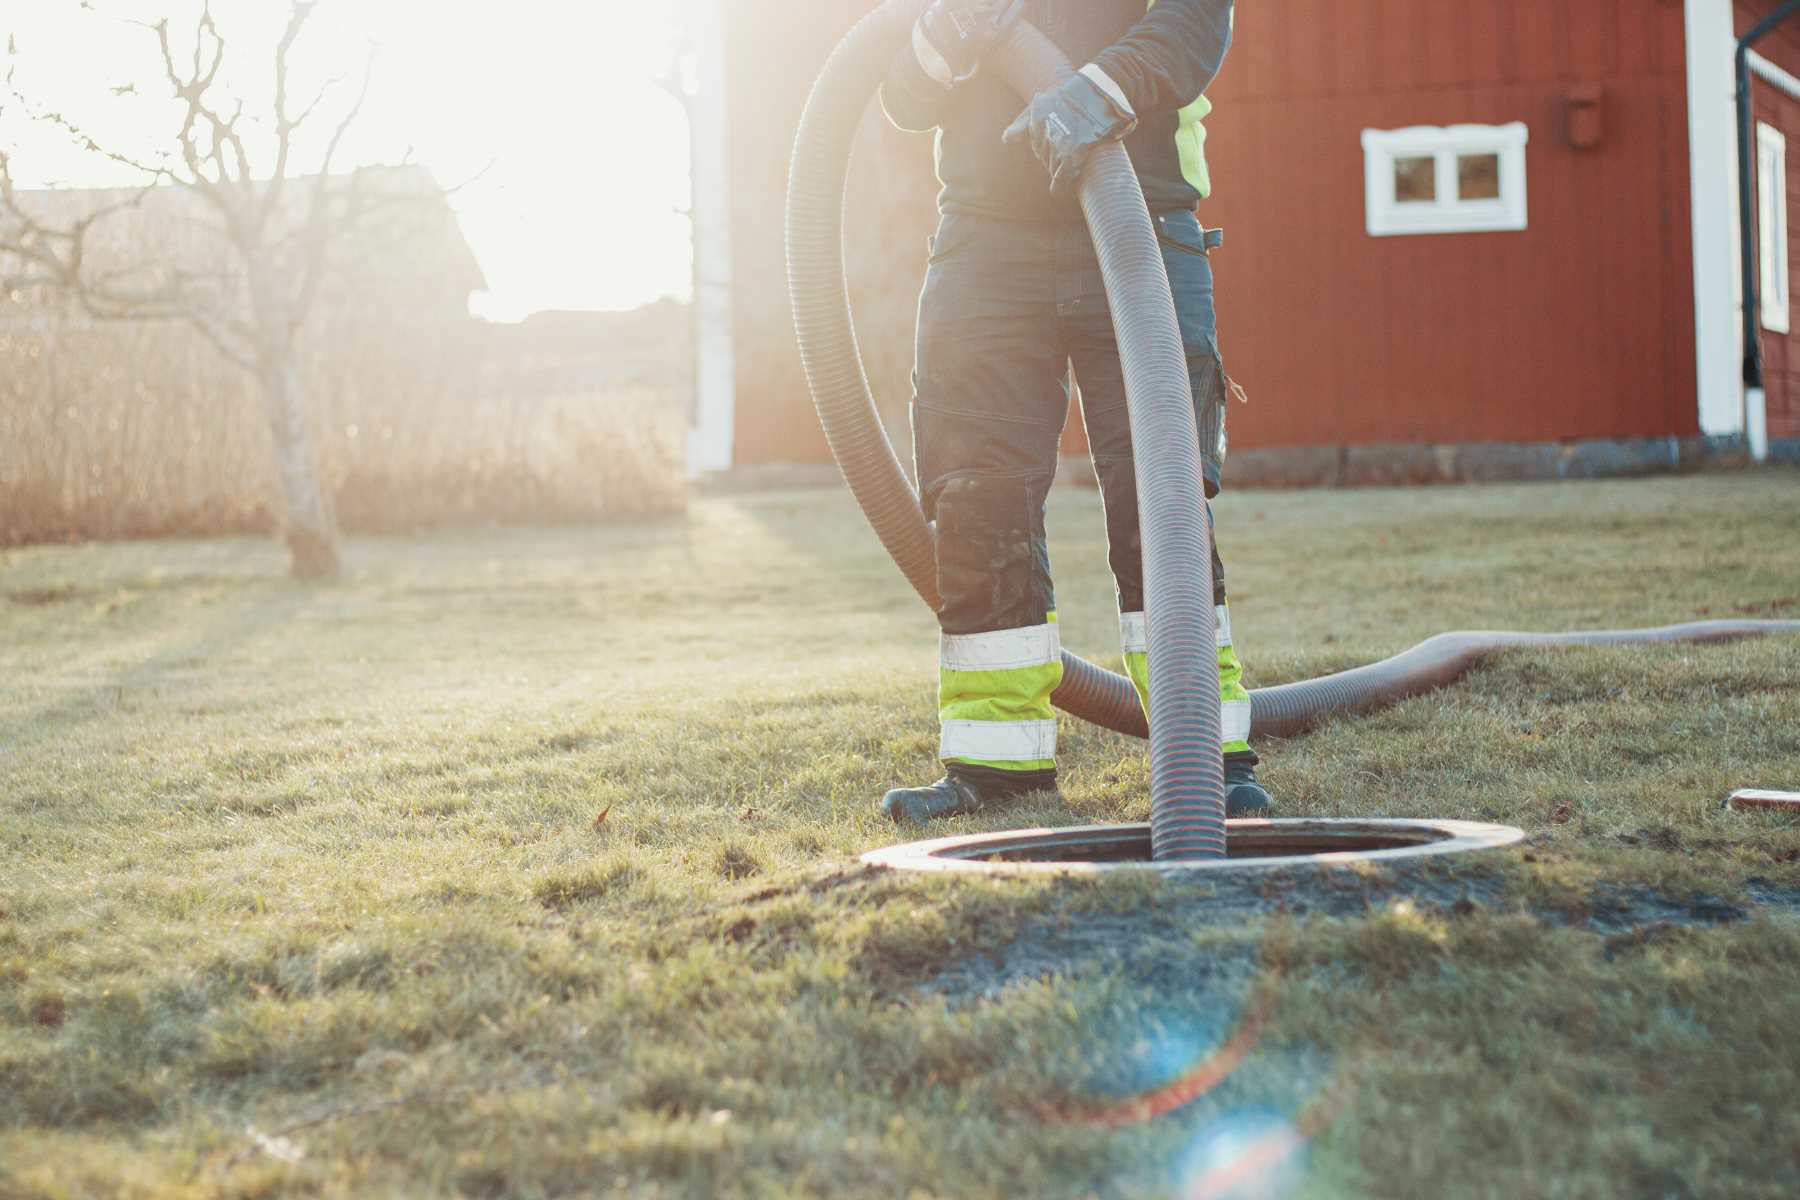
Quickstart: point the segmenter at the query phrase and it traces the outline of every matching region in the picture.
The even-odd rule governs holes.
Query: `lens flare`
[[[1350,1073],[1340,1073],[1293,1121],[1274,1113],[1240,1114],[1215,1124],[1204,1131],[1188,1157],[1178,1193],[1185,1200],[1260,1200],[1282,1196],[1294,1189],[1304,1177],[1306,1149],[1324,1132],[1342,1110],[1349,1088]]]
[[[1101,1128],[1122,1128],[1146,1122],[1191,1104],[1226,1080],[1253,1050],[1272,1014],[1278,970],[1258,987],[1232,1036],[1197,1062],[1175,1073],[1166,1069],[1172,1051],[1177,1051],[1181,1043],[1162,1038],[1149,1045],[1154,1052],[1139,1058],[1160,1069],[1157,1075],[1170,1080],[1121,1099],[1096,1100],[1084,1097],[1069,1097],[1033,1105],[1039,1118],[1056,1123]],[[1180,1060],[1191,1061],[1199,1052],[1189,1048]]]
[[[1294,1124],[1274,1113],[1251,1113],[1231,1116],[1207,1128],[1189,1154],[1178,1194],[1185,1200],[1272,1200],[1291,1191],[1300,1180],[1304,1166],[1302,1153],[1308,1141]]]

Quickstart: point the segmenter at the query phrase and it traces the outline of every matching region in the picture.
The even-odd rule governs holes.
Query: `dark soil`
[[[1026,923],[1014,939],[1001,948],[948,963],[921,988],[959,1005],[994,998],[1010,987],[1060,974],[1119,973],[1155,992],[1181,992],[1192,1002],[1241,996],[1258,965],[1252,946],[1196,963],[1192,955],[1169,955],[1166,948],[1203,928],[1242,927],[1273,916],[1343,918],[1366,916],[1404,898],[1417,908],[1453,918],[1507,907],[1505,879],[1497,873],[1458,871],[1424,863],[1405,869],[1355,874],[1335,869],[1311,869],[1217,877],[1202,884],[1171,880],[1158,891],[1155,905],[1124,913],[1083,911],[1066,904]],[[1562,908],[1532,906],[1530,914],[1547,925],[1580,928],[1605,936],[1608,955],[1626,943],[1640,944],[1678,927],[1712,927],[1748,920],[1760,910],[1800,911],[1800,890],[1753,879],[1744,904],[1701,893],[1675,898],[1642,886],[1596,885],[1582,903]]]

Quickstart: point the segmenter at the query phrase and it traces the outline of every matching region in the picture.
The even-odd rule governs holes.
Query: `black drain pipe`
[[[1755,160],[1753,156],[1753,114],[1749,54],[1754,45],[1800,10],[1800,0],[1790,0],[1747,32],[1737,43],[1735,58],[1738,156],[1743,328],[1743,384],[1752,389],[1764,388],[1762,350],[1760,341],[1759,246],[1761,231],[1755,220]]]

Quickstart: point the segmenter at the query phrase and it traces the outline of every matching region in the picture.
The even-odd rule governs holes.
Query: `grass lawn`
[[[278,548],[255,539],[45,547],[0,554],[0,1196],[1501,1196],[1792,1197],[1800,1165],[1800,820],[1719,810],[1734,786],[1800,787],[1800,639],[1720,646],[1509,654],[1445,693],[1262,749],[1284,815],[1462,816],[1523,826],[1526,846],[1414,872],[1351,871],[1274,880],[1252,902],[1194,882],[985,883],[879,876],[856,867],[859,852],[900,839],[873,811],[886,786],[934,778],[935,627],[840,491],[704,498],[681,521],[599,529],[492,531],[352,543],[350,582],[314,591],[284,582]],[[1708,616],[1800,616],[1800,474],[1776,471],[1617,483],[1228,495],[1218,509],[1239,641],[1257,685],[1379,658],[1441,629],[1642,625]],[[952,824],[955,830],[1145,818],[1143,744],[1065,721],[1062,800]],[[1116,664],[1116,632],[1096,495],[1060,492],[1051,511],[1066,644]]]

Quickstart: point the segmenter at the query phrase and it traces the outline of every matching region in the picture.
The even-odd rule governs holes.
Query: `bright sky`
[[[372,42],[379,51],[371,99],[335,167],[399,160],[408,150],[447,187],[475,178],[452,199],[492,290],[474,301],[478,314],[513,321],[542,309],[623,309],[689,291],[688,166],[687,126],[680,106],[653,82],[673,56],[677,4],[597,0],[509,0],[504,5],[415,0],[322,0],[293,55],[295,109],[331,74],[358,75]],[[173,140],[155,133],[174,128],[153,33],[121,19],[167,12],[188,55],[198,0],[5,0],[0,5],[0,38],[15,38],[18,88],[34,101],[70,114],[106,142],[141,152]],[[226,38],[230,91],[245,98],[250,114],[269,111],[272,56],[289,5],[278,0],[214,0],[215,18]],[[15,153],[15,176],[21,185],[120,183],[134,178],[70,146],[67,138],[20,120],[19,108],[0,92],[0,142]],[[335,93],[332,117],[352,98],[354,79]],[[140,94],[115,96],[112,89],[135,81]],[[318,161],[316,145],[298,164],[308,172]],[[335,121],[317,121],[322,136]]]

